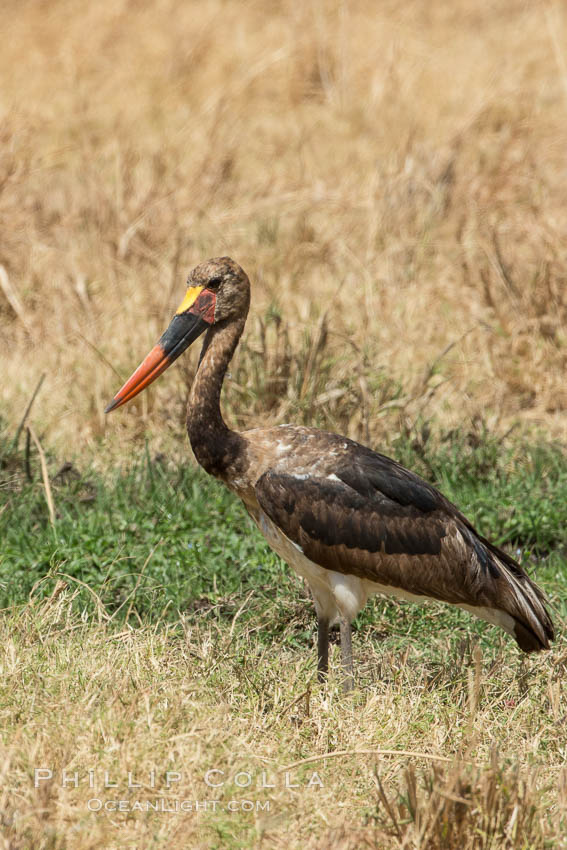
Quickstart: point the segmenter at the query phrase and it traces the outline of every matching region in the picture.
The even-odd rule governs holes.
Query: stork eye
[[[218,288],[222,282],[222,278],[221,276],[217,276],[212,278],[208,281],[207,288],[212,289]]]

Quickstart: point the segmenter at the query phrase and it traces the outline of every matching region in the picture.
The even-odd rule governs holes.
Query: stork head
[[[246,317],[250,298],[250,285],[247,275],[240,266],[227,256],[205,261],[194,268],[188,276],[186,293],[169,326],[158,342],[105,409],[107,413],[128,402],[144,389],[160,375],[206,330],[212,326]]]

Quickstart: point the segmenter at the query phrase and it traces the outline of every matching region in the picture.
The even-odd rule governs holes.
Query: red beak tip
[[[109,403],[106,407],[104,411],[105,414],[109,413],[113,410],[118,406],[118,401],[115,399]]]

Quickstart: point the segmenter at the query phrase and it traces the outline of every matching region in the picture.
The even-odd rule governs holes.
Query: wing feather
[[[324,446],[312,446],[312,456],[302,452],[302,463],[294,456],[295,474],[291,474],[289,460],[267,471],[256,481],[255,490],[260,507],[309,560],[327,569],[369,580],[382,586],[400,589],[412,594],[454,603],[479,611],[505,612],[514,619],[516,640],[526,652],[546,648],[553,637],[553,625],[546,609],[545,596],[514,559],[477,533],[465,516],[434,487],[393,460],[349,440],[320,432]]]
[[[317,477],[298,477],[271,469],[260,477],[255,489],[260,507],[288,538],[301,547],[306,557],[325,568],[403,589],[409,592],[450,601],[468,601],[468,592],[459,565],[464,566],[462,539],[458,541],[455,524],[427,494],[427,511],[411,503],[406,493],[399,503],[381,490],[350,486],[354,479],[342,470],[333,479]]]
[[[323,435],[330,445],[329,458],[318,456],[310,466],[293,475],[284,464],[266,471],[256,482],[255,491],[261,509],[311,561],[327,569],[352,575],[413,594],[481,609],[507,612],[516,624],[516,638],[523,650],[530,651],[547,647],[553,636],[553,626],[545,606],[545,597],[513,558],[480,536],[459,510],[431,485],[393,460],[349,440],[341,440],[339,453],[337,438],[332,435]]]

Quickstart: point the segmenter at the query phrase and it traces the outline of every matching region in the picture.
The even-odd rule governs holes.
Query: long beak
[[[201,287],[188,287],[186,295],[170,324],[158,342],[118,392],[106,408],[104,413],[109,413],[132,399],[150,384],[160,375],[213,323],[216,297],[214,293]]]

